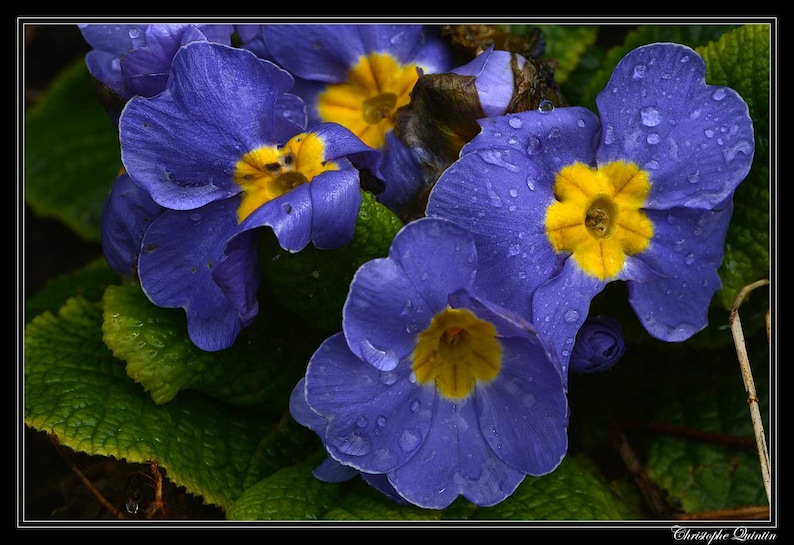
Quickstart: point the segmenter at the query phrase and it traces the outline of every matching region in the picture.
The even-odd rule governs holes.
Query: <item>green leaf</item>
[[[324,458],[319,454],[313,456],[299,464],[281,469],[269,477],[248,488],[226,512],[226,519],[231,520],[317,520],[337,503],[343,492],[342,486],[321,482],[312,475],[312,471]]]
[[[726,368],[724,359],[722,365],[710,366],[700,360],[699,374],[691,374],[686,382],[661,389],[656,409],[655,421],[669,425],[719,435],[745,439],[752,448],[744,449],[697,437],[679,437],[671,435],[655,435],[649,442],[646,470],[650,479],[666,492],[674,506],[688,513],[767,504],[752,427],[745,389],[740,377],[738,362],[734,361]],[[748,346],[762,415],[769,415],[768,347],[754,337],[754,344]]]
[[[254,407],[279,414],[287,407],[291,390],[303,374],[312,352],[322,341],[321,337],[308,335],[306,330],[285,319],[285,312],[263,305],[255,323],[241,333],[234,345],[228,349],[216,352],[206,352],[196,347],[188,337],[185,313],[180,309],[167,309],[156,307],[145,296],[138,285],[129,284],[124,286],[109,286],[104,295],[104,320],[102,326],[104,340],[116,358],[127,362],[126,369],[129,376],[144,387],[158,404],[169,402],[182,390],[192,389],[204,392],[220,400],[236,406]]]
[[[308,324],[328,334],[341,330],[341,311],[354,273],[366,261],[387,255],[392,240],[402,224],[395,214],[375,200],[369,192],[362,192],[363,197],[353,240],[345,247],[335,250],[319,250],[311,245],[297,253],[290,253],[280,247],[272,235],[263,238],[259,256],[265,285],[274,299],[293,312],[301,324]]]
[[[614,492],[592,463],[582,456],[568,456],[554,472],[543,477],[527,477],[512,496],[495,506],[482,509],[461,498],[444,510],[429,510],[410,505],[398,504],[368,485],[360,477],[340,484],[321,483],[310,474],[322,459],[320,455],[298,465],[275,473],[253,487],[249,488],[227,513],[227,518],[238,520],[292,520],[299,519],[352,520],[620,520],[639,518],[638,511]]]
[[[233,408],[194,392],[182,392],[178,398],[165,405],[155,405],[146,393],[125,374],[123,363],[113,357],[101,339],[102,310],[99,305],[77,297],[68,300],[57,316],[47,311],[33,319],[26,327],[24,345],[24,421],[33,429],[54,434],[62,445],[90,455],[108,456],[133,463],[144,463],[155,458],[167,471],[167,477],[178,486],[184,486],[189,493],[202,496],[205,502],[227,508],[242,494],[245,482],[256,482],[287,459],[300,460],[307,444],[294,438],[308,434],[305,429],[295,426],[284,426],[259,414]],[[283,454],[272,462],[266,459],[275,452],[291,452],[291,445],[297,445],[291,455]],[[284,444],[282,449],[274,448],[273,442]]]
[[[485,520],[624,520],[641,518],[638,511],[616,494],[592,462],[583,456],[569,454],[555,471],[543,477],[527,477],[511,497],[493,507],[480,508],[464,517],[470,520],[476,519]]]
[[[26,300],[25,305],[26,323],[39,314],[45,311],[56,312],[65,303],[68,298],[78,295],[92,301],[99,301],[107,285],[122,282],[121,277],[111,269],[104,258],[99,258],[71,274],[60,275],[51,279],[41,290]]]
[[[117,131],[108,115],[98,102],[84,59],[80,58],[65,69],[52,83],[43,99],[27,113],[25,121],[25,199],[35,213],[60,220],[78,234],[89,240],[100,240],[100,218],[104,202],[121,166]]]
[[[757,454],[751,450],[739,449],[704,440],[705,434],[720,434],[747,441],[753,438],[750,417],[735,348],[731,342],[709,347],[691,343],[635,342],[634,337],[626,337],[627,347],[625,356],[607,371],[589,375],[571,374],[569,378],[569,399],[571,414],[569,433],[572,449],[587,452],[603,467],[620,462],[612,443],[613,434],[622,432],[653,483],[662,491],[671,511],[684,510],[694,512],[748,505],[763,505],[765,501]],[[754,364],[756,389],[762,404],[762,414],[768,414],[769,388],[769,350],[764,331],[746,337],[750,358]],[[667,432],[671,427],[681,433],[689,432],[693,435],[687,438]],[[722,335],[730,341],[731,333],[722,329]]]
[[[723,288],[716,297],[725,309],[729,309],[733,304],[740,290],[746,285],[770,277],[769,246],[770,220],[769,135],[770,25],[754,24],[741,27],[725,34],[717,41],[696,49],[707,63],[707,83],[727,86],[736,90],[747,103],[754,126],[756,148],[752,166],[747,177],[737,189],[734,196],[734,212],[726,240],[725,257],[719,272],[723,282]]]

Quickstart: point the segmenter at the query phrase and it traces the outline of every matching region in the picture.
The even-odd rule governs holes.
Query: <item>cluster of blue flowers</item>
[[[460,496],[480,506],[491,506],[509,497],[526,477],[551,473],[568,451],[568,372],[604,371],[624,354],[620,324],[605,316],[589,316],[592,299],[613,281],[626,281],[630,305],[649,334],[663,341],[685,341],[707,325],[708,306],[721,284],[718,274],[736,186],[748,175],[754,152],[754,132],[746,103],[733,89],[705,84],[705,61],[690,47],[671,43],[648,44],[623,57],[597,100],[598,113],[541,99],[540,107],[516,112],[515,74],[528,60],[518,54],[489,48],[461,67],[435,27],[408,25],[80,25],[92,49],[85,60],[92,75],[116,99],[105,103],[119,131],[123,168],[108,198],[102,221],[103,248],[112,268],[135,281],[157,306],[185,309],[190,339],[207,352],[228,348],[257,315],[260,273],[256,247],[263,227],[272,231],[283,249],[298,253],[311,243],[320,250],[344,247],[352,240],[364,190],[396,213],[419,201],[424,213],[405,222],[386,256],[366,262],[353,276],[341,317],[342,330],[319,345],[291,396],[290,410],[295,420],[317,433],[329,455],[314,476],[333,483],[358,476],[396,501],[441,510]],[[436,174],[426,168],[430,151],[395,130],[398,113],[410,105],[417,80],[432,74],[453,74],[472,84],[479,133],[467,142],[450,142],[456,159]]]

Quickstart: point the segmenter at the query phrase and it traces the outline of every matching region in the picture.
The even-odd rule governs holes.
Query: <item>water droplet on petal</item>
[[[137,39],[140,33],[140,29],[134,27],[129,29],[128,34],[131,39]]]
[[[711,129],[708,129],[704,130],[704,133],[707,138],[713,138],[715,134],[715,131]]]
[[[577,122],[578,127],[583,128],[585,127],[585,121],[582,119],[578,119]]]
[[[535,136],[531,136],[528,138],[527,153],[530,155],[536,155],[540,153],[543,149],[543,145],[539,138]]]
[[[607,123],[604,129],[604,144],[609,145],[613,143],[615,139],[614,128],[611,124]]]
[[[649,106],[642,109],[641,112],[641,116],[642,124],[649,127],[653,127],[659,125],[661,122],[661,115],[658,109],[654,106]]]
[[[552,101],[545,99],[541,100],[538,106],[538,110],[543,113],[547,113],[553,111],[554,107],[554,105]]]
[[[693,264],[695,260],[695,256],[693,253],[689,253],[685,258],[685,262],[687,265],[691,265]]]
[[[357,426],[362,428],[366,426],[368,422],[368,417],[364,415],[360,415],[357,420],[356,423]]]
[[[652,132],[647,135],[646,141],[650,144],[654,145],[659,143],[660,139],[660,138],[659,134],[655,132]]]
[[[332,444],[342,453],[353,456],[363,456],[369,453],[372,447],[369,439],[361,436],[356,433],[353,433],[343,438],[337,438],[332,441]]]
[[[417,412],[421,406],[421,402],[417,399],[414,399],[410,404],[410,408],[411,412]]]
[[[574,309],[570,309],[565,313],[563,318],[565,322],[569,324],[573,324],[577,322],[579,318],[579,312]]]
[[[514,188],[510,188],[508,192],[510,196],[514,198],[517,197],[518,193],[516,189]]]
[[[699,170],[697,170],[687,175],[687,180],[691,183],[698,183],[699,179]]]
[[[382,427],[386,425],[387,421],[387,419],[384,415],[379,415],[376,420],[376,423],[378,427]]]
[[[636,80],[637,79],[642,79],[647,75],[648,69],[647,65],[643,64],[639,64],[634,67],[632,78]]]
[[[512,117],[508,120],[508,124],[512,127],[517,129],[521,128],[523,124],[520,118],[516,117]]]
[[[535,186],[536,180],[532,177],[528,177],[526,181],[528,188],[532,191],[536,190],[535,189]]]
[[[720,101],[724,99],[727,95],[727,91],[723,88],[717,88],[712,95],[712,98],[716,101]]]
[[[398,441],[400,448],[406,453],[414,451],[419,445],[421,441],[421,436],[417,429],[405,429],[403,432]]]
[[[730,163],[736,158],[737,154],[741,153],[745,155],[749,155],[753,152],[753,147],[752,143],[746,140],[740,140],[728,148],[723,151],[723,153],[726,163]]]
[[[201,220],[201,216],[202,217],[200,213],[193,213],[189,216],[192,221],[196,222]]]

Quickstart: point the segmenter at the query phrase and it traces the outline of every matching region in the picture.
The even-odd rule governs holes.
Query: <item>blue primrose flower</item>
[[[424,508],[443,509],[460,495],[480,506],[495,505],[511,495],[527,475],[546,475],[559,465],[567,452],[568,407],[564,379],[556,355],[529,322],[471,292],[479,272],[477,250],[469,233],[458,224],[439,218],[422,218],[405,225],[394,238],[388,257],[370,260],[355,272],[343,310],[343,331],[325,340],[313,355],[306,370],[304,390],[306,404],[322,419],[315,426],[331,458],[364,474],[385,475],[391,487],[406,501]]]
[[[735,189],[749,172],[754,152],[754,135],[747,105],[733,89],[705,84],[705,62],[694,50],[678,44],[658,43],[637,48],[626,55],[616,67],[605,89],[596,97],[600,118],[585,108],[573,107],[534,110],[481,120],[481,133],[462,149],[460,158],[443,173],[428,198],[427,215],[449,218],[470,226],[483,265],[474,288],[488,293],[492,301],[526,316],[551,341],[566,369],[577,331],[587,316],[591,300],[611,281],[626,280],[630,303],[649,334],[664,341],[684,341],[706,326],[711,297],[722,286],[717,270],[723,258],[725,238],[733,208],[732,199]]]
[[[578,373],[591,373],[604,371],[610,368],[622,358],[625,352],[625,344],[621,324],[615,319],[607,316],[597,315],[586,319],[578,331],[570,360],[570,369]]]
[[[157,96],[132,98],[123,111],[119,123],[122,160],[129,178],[164,211],[147,226],[141,242],[136,270],[144,292],[156,306],[186,309],[190,337],[197,346],[206,350],[226,349],[259,312],[255,296],[260,280],[256,261],[257,227],[271,227],[282,247],[291,252],[301,251],[309,242],[322,249],[338,248],[352,240],[361,200],[359,167],[378,176],[379,153],[364,144],[346,128],[333,123],[323,123],[305,132],[305,107],[299,98],[288,93],[293,81],[289,73],[245,50],[210,42],[193,42],[182,47],[174,58],[169,86]],[[102,221],[135,223],[142,218],[134,213],[120,220],[109,212]],[[134,192],[112,191],[111,198],[146,199]],[[125,229],[106,227],[103,232],[125,236]],[[131,210],[148,210],[148,204],[127,205]],[[107,210],[124,210],[126,206],[111,202]],[[128,259],[122,271],[130,270]]]
[[[86,65],[91,75],[118,99],[105,104],[116,123],[124,102],[133,96],[138,95],[151,97],[165,89],[170,72],[172,59],[182,45],[195,41],[209,41],[230,45],[234,25],[210,24],[199,25],[189,24],[124,24],[118,25],[96,24],[78,24],[84,40],[93,48],[86,54]]]
[[[335,483],[344,482],[359,476],[370,485],[397,503],[406,504],[408,503],[396,492],[385,474],[372,474],[361,472],[349,466],[344,465],[329,456],[313,471],[313,475],[318,479],[324,482]],[[314,412],[308,405],[305,396],[305,378],[301,378],[293,390],[290,397],[289,407],[290,413],[296,422],[312,430],[322,438],[328,423],[327,419]]]
[[[244,44],[265,58],[272,59],[296,78],[294,92],[307,103],[309,124],[324,122],[335,122],[347,127],[364,142],[384,154],[382,172],[386,181],[385,187],[372,187],[381,203],[395,210],[417,196],[427,185],[418,163],[393,132],[396,111],[410,102],[410,94],[420,74],[443,72],[452,68],[452,48],[424,25],[261,25],[261,38],[251,28],[241,28]]]

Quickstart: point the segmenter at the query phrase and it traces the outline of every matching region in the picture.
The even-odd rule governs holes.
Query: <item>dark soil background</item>
[[[171,484],[162,468],[158,471],[165,479],[163,483],[163,504],[155,503],[155,477],[150,466],[129,464],[102,457],[94,457],[55,446],[45,433],[32,430],[20,419],[18,426],[18,524],[35,524],[39,521],[83,521],[117,519],[223,520],[222,510],[203,505],[200,499]],[[56,220],[36,216],[24,203],[23,179],[19,179],[20,200],[17,204],[19,287],[21,303],[44,286],[48,280],[58,275],[76,270],[102,255],[101,244],[94,242],[87,242]],[[24,93],[25,109],[36,102],[62,68],[87,52],[89,48],[75,24],[53,24],[34,26],[20,25],[19,45],[20,86]],[[610,27],[603,32],[599,44],[606,47],[619,43],[631,26]],[[18,319],[20,324],[24,323],[24,310],[20,309]],[[18,353],[19,376],[22,375],[22,360]],[[19,346],[23,332],[19,327]]]

